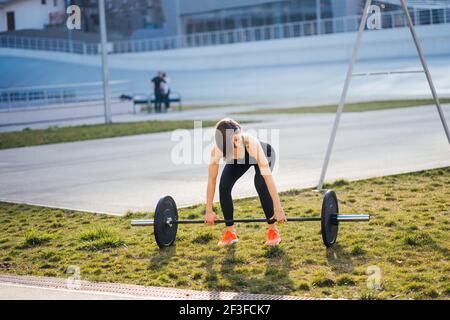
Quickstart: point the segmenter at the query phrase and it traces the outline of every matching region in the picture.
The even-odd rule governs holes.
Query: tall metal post
[[[109,76],[107,43],[106,19],[105,12],[105,0],[99,0],[99,9],[100,25],[101,47],[102,68],[103,78],[104,109],[105,124],[111,124],[111,110],[109,90]]]
[[[69,29],[67,30],[68,34],[69,53],[73,53],[73,48],[72,35],[72,31]],[[70,0],[66,0],[66,7],[70,6]]]
[[[332,130],[327,149],[323,165],[321,174],[317,188],[318,190],[322,190],[328,166],[335,140],[338,127],[343,110],[347,95],[352,76],[354,65],[356,61],[362,38],[365,27],[366,22],[368,15],[369,8],[373,0],[367,0],[362,16],[356,41],[354,45],[352,54],[351,61],[348,68],[345,82],[341,96],[335,119]]]
[[[322,23],[321,16],[321,0],[316,0],[316,17],[317,29],[317,33],[319,36],[322,32],[322,28],[321,23]]]
[[[176,22],[177,36],[181,36],[182,34],[181,23],[180,4],[179,0],[175,0],[175,8]]]
[[[442,109],[434,84],[421,46],[416,33],[407,5],[406,0],[401,0],[401,4],[413,39],[420,59],[422,65],[431,91],[443,126],[447,139],[450,145],[450,134],[443,110]]]
[[[323,187],[324,181],[329,162],[341,116],[345,102],[353,70],[361,40],[368,14],[368,10],[371,4],[372,0],[367,0],[360,26],[356,42],[354,46],[351,62],[349,66],[346,79],[341,97],[332,131],[323,165],[321,174],[317,188],[320,191]],[[414,28],[414,25],[409,12],[407,4],[407,0],[400,0],[401,5],[405,14],[408,26],[414,42],[422,65],[439,114],[447,139],[450,145],[450,134],[448,126],[430,73],[425,59],[423,51]]]

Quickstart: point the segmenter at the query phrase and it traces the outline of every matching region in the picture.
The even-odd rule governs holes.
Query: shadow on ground
[[[263,274],[250,272],[245,266],[245,261],[240,258],[236,257],[236,250],[235,246],[229,246],[222,261],[220,271],[220,275],[226,280],[227,284],[221,285],[218,284],[218,272],[213,269],[214,263],[213,258],[208,258],[205,262],[207,273],[205,280],[208,289],[211,290],[211,298],[218,298],[219,293],[216,291],[230,291],[239,292],[234,299],[245,298],[246,293],[261,293],[281,295],[285,295],[291,293],[294,288],[293,282],[289,277],[289,271],[291,267],[291,260],[287,253],[282,249],[278,247],[270,248],[266,248],[263,254],[267,261]]]
[[[149,265],[149,270],[159,270],[163,268],[168,265],[170,261],[176,254],[176,245],[170,247],[162,249],[159,250],[158,254],[153,255],[150,260]]]
[[[326,250],[326,256],[328,263],[333,271],[338,274],[350,273],[354,270],[354,266],[349,256],[339,244],[335,244],[334,246]]]

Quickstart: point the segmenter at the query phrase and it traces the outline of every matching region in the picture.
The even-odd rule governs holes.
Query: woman
[[[233,201],[231,195],[232,188],[238,179],[251,167],[255,168],[254,184],[259,196],[263,210],[268,221],[267,240],[265,245],[276,246],[282,241],[274,222],[285,223],[286,219],[271,171],[275,160],[275,153],[270,145],[244,133],[239,123],[231,119],[223,119],[216,124],[215,131],[215,143],[211,151],[211,159],[209,167],[209,173],[207,191],[206,211],[204,219],[205,223],[212,224],[219,218],[213,211],[213,204],[220,159],[224,159],[226,163],[220,181],[219,189],[221,206],[225,220],[233,220]],[[227,221],[225,232],[217,245],[223,246],[235,244],[238,240],[234,224]]]

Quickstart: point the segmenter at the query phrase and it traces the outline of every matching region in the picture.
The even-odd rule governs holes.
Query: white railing
[[[64,108],[79,104],[97,104],[103,100],[103,86],[102,82],[87,83],[39,86],[10,88],[4,89],[0,89],[0,112],[14,111],[33,108],[37,109],[48,108]],[[124,94],[127,95],[133,95],[133,87],[131,81],[117,80],[115,81],[110,81],[110,95],[112,104],[121,101],[120,96]]]
[[[357,31],[361,16],[348,16],[346,17],[325,19],[272,25],[201,33],[196,33],[178,36],[159,38],[129,40],[112,43],[112,54],[154,51],[227,44],[311,36],[325,34],[349,32]],[[0,47],[65,52],[86,55],[99,54],[98,43],[86,43],[79,41],[71,41],[63,39],[29,38],[0,35]],[[411,15],[415,25],[444,24],[450,23],[450,8],[445,9],[411,9]],[[382,13],[382,22],[383,28],[398,28],[405,27],[406,23],[404,15],[402,11]]]
[[[358,30],[361,16],[348,16],[346,17],[325,19],[272,25],[210,32],[189,34],[181,36],[147,39],[129,40],[113,43],[113,53],[124,53],[167,50],[183,48],[217,45],[268,40],[302,37],[325,34],[349,32],[353,32]],[[417,10],[411,10],[413,20],[416,25],[450,23],[450,9],[426,10]],[[387,12],[382,14],[382,22],[383,28],[398,28],[407,26],[403,11],[396,11],[394,12]]]
[[[26,49],[37,50],[52,51],[72,53],[87,55],[92,54],[98,54],[98,44],[94,43],[87,43],[80,41],[74,40],[70,41],[66,39],[45,38],[39,37],[21,37],[5,35],[0,35],[0,48],[9,48]]]

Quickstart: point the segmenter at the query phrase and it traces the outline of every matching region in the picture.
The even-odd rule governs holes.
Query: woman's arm
[[[214,146],[211,151],[211,157],[208,172],[207,196],[206,205],[205,222],[210,224],[214,224],[214,222],[218,217],[213,211],[213,204],[214,198],[219,167],[220,155],[220,151]]]
[[[264,152],[260,143],[253,137],[248,137],[248,151],[250,155],[256,159],[257,163],[268,189],[272,199],[274,207],[274,217],[277,221],[282,223],[286,222],[286,217],[283,210],[276,186],[275,181],[271,172],[269,163]]]

